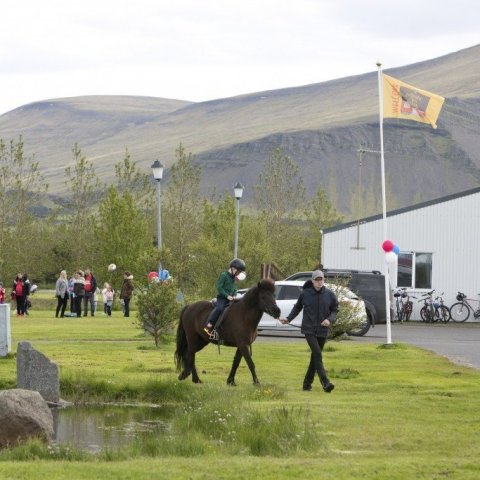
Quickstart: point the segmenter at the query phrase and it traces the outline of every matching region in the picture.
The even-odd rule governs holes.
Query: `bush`
[[[337,314],[335,323],[331,327],[329,333],[329,338],[335,338],[359,328],[364,321],[366,314],[365,310],[358,305],[357,301],[349,298],[348,296],[350,291],[345,285],[338,285],[330,285],[339,300],[339,308]]]
[[[172,279],[166,282],[151,283],[146,289],[140,291],[136,298],[138,309],[137,316],[138,326],[153,337],[156,346],[158,346],[162,335],[171,332],[179,316],[181,305],[177,300],[177,295],[178,289]]]

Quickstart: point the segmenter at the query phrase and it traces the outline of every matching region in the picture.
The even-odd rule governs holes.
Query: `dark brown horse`
[[[220,329],[220,337],[224,345],[237,348],[230,373],[227,380],[228,385],[235,385],[235,374],[242,358],[244,357],[252,374],[253,382],[259,384],[254,365],[250,352],[250,346],[257,337],[257,327],[264,312],[276,318],[280,317],[280,310],[275,301],[275,286],[272,280],[264,279],[255,286],[249,289],[242,298],[234,303],[226,310]],[[195,354],[212,341],[203,330],[208,315],[212,309],[212,304],[208,301],[200,301],[184,307],[181,313],[177,333],[177,345],[175,355],[176,366],[180,373],[179,380],[186,379],[191,373],[193,382],[200,383],[195,364]]]

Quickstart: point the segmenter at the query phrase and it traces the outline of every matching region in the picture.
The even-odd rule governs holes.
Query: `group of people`
[[[89,268],[84,271],[80,270],[76,271],[70,279],[67,278],[67,272],[62,270],[56,282],[55,293],[57,300],[56,312],[55,313],[56,318],[64,316],[70,299],[70,316],[85,317],[90,313],[91,317],[95,316],[97,304],[97,280],[93,273]],[[120,295],[125,318],[130,316],[130,301],[134,290],[133,279],[133,275],[127,271],[124,274],[124,279]],[[115,292],[109,283],[104,283],[102,291],[101,290],[105,314],[111,316]]]
[[[96,300],[97,280],[89,268],[84,271],[80,270],[76,271],[70,279],[68,279],[66,270],[62,270],[56,282],[55,293],[57,300],[56,317],[64,317],[68,302],[70,299],[70,316],[74,316],[81,317],[83,311],[83,316],[87,316],[90,309],[91,316],[95,316],[96,304]]]
[[[13,282],[11,295],[12,301],[14,298],[16,302],[17,316],[22,317],[29,314],[28,309],[30,304],[29,297],[31,290],[31,285],[27,273],[18,273],[17,276]],[[2,283],[3,295],[3,300],[5,297],[5,291]]]
[[[333,391],[334,385],[329,379],[323,364],[322,352],[328,336],[330,326],[335,322],[338,309],[338,300],[334,292],[324,285],[324,273],[320,270],[314,270],[310,279],[305,283],[297,301],[286,318],[280,318],[279,321],[283,324],[290,323],[303,309],[303,318],[301,328],[311,352],[309,364],[303,382],[303,391],[311,391],[316,373],[324,391],[328,393]],[[246,263],[240,259],[235,259],[230,262],[228,270],[221,273],[217,281],[217,295],[216,304],[209,316],[204,330],[210,339],[217,339],[215,330],[219,328],[218,320],[229,303],[235,298],[237,291],[236,281],[245,278]]]

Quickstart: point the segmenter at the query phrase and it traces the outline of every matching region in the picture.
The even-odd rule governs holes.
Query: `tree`
[[[155,256],[155,249],[151,242],[149,224],[146,214],[138,209],[131,194],[126,191],[121,197],[116,187],[112,186],[108,189],[106,197],[99,204],[94,234],[91,238],[97,250],[97,257],[96,264],[97,268],[106,269],[108,264],[113,263],[117,265],[117,273],[111,277],[118,289],[120,285],[120,274],[126,270],[131,271],[136,276],[142,276],[146,277],[149,260]]]
[[[284,155],[283,150],[277,147],[264,164],[258,182],[254,187],[254,197],[256,205],[260,213],[265,219],[270,227],[274,229],[278,229],[280,224],[293,212],[298,212],[299,207],[304,203],[305,195],[305,189],[303,185],[303,180],[299,175],[299,166],[288,156]]]
[[[281,270],[288,271],[296,264],[295,254],[295,245],[305,233],[305,228],[299,229],[294,226],[302,221],[302,208],[305,201],[305,190],[302,179],[299,175],[299,167],[291,158],[285,155],[281,149],[277,148],[266,161],[263,166],[258,182],[254,187],[254,199],[259,212],[259,219],[264,226],[270,243],[271,258],[264,260],[276,262]],[[288,246],[293,248],[285,248],[285,242],[288,238]]]
[[[58,277],[60,271],[65,269],[69,274],[79,267],[78,262],[74,256],[74,249],[72,246],[72,236],[68,227],[65,223],[61,223],[54,215],[37,223],[35,232],[31,237],[34,243],[33,247],[39,254],[30,260],[30,271],[36,275],[39,281],[42,280],[50,284],[54,283]]]
[[[162,334],[170,333],[172,329],[179,317],[181,305],[177,301],[177,288],[174,281],[153,283],[139,293],[136,298],[138,308],[137,319],[138,326],[153,337],[157,347],[159,346],[160,340]]]
[[[270,240],[264,227],[255,216],[249,215],[242,215],[240,220],[239,249],[239,256],[246,262],[247,270],[247,279],[245,283],[249,286],[254,284],[261,279],[261,266],[268,259],[272,258]]]
[[[92,214],[94,207],[98,202],[102,185],[97,176],[93,165],[82,153],[76,142],[72,150],[74,165],[70,166],[65,169],[66,185],[71,195],[69,200],[66,205],[68,216],[67,223],[70,227],[72,238],[74,242],[74,258],[79,266],[84,260],[94,258],[95,245],[92,241],[92,233],[94,221]]]
[[[319,187],[316,192],[315,197],[308,202],[305,211],[309,232],[305,237],[305,242],[303,247],[303,251],[308,252],[308,257],[305,258],[300,269],[311,269],[320,262],[322,245],[321,242],[322,237],[319,231],[342,222],[343,218],[337,211],[329,200],[323,188]]]
[[[191,246],[192,257],[190,262],[191,270],[195,272],[194,279],[190,278],[190,289],[194,289],[201,298],[209,298],[217,293],[215,287],[219,273],[226,269],[233,256],[233,240],[235,224],[235,208],[234,199],[227,194],[223,202],[215,204],[204,200],[200,234],[198,238]],[[188,291],[187,285],[185,285],[186,291]]]
[[[26,158],[24,154],[24,144],[21,135],[17,141],[12,140],[7,144],[0,138],[0,270],[3,276],[13,276],[18,270],[25,271],[29,270],[27,253],[33,251],[31,244],[31,237],[25,233],[31,229],[37,221],[32,212],[41,195],[47,192],[48,187],[39,171],[39,163],[35,161],[34,157]]]
[[[117,189],[120,195],[126,192],[130,193],[138,207],[143,210],[150,210],[153,206],[154,190],[150,176],[141,171],[138,167],[136,162],[132,161],[128,149],[126,149],[124,159],[115,165],[115,174],[117,181]]]
[[[179,284],[182,288],[190,283],[191,246],[200,232],[200,224],[199,220],[201,212],[200,183],[202,167],[194,164],[195,157],[191,153],[187,155],[181,143],[175,152],[176,162],[171,166],[169,179],[165,194],[165,213],[162,217],[166,242],[168,246],[175,266],[166,266],[174,272]]]

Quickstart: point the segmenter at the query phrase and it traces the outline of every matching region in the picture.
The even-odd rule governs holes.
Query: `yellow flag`
[[[416,121],[429,124],[434,128],[437,128],[436,122],[444,102],[444,98],[435,94],[412,86],[399,80],[384,74],[383,74],[383,114],[385,118],[398,118]]]

